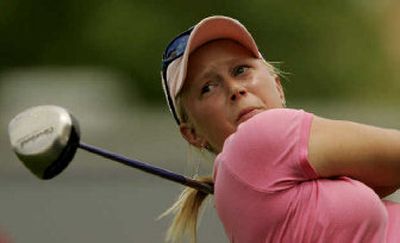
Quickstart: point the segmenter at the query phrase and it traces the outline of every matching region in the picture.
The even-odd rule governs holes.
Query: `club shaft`
[[[80,142],[78,147],[84,150],[118,162],[131,167],[136,168],[143,171],[163,178],[195,189],[200,190],[209,194],[213,194],[213,186],[202,182],[197,181],[179,174],[170,171],[162,168],[158,167],[136,160],[131,159],[126,157],[106,150],[98,147]]]

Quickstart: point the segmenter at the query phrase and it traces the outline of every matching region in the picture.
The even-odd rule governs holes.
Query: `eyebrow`
[[[225,63],[224,65],[228,66],[229,67],[233,65],[237,65],[239,63],[249,62],[251,59],[252,58],[243,57],[245,58],[236,59],[238,58],[233,58],[223,63]],[[203,71],[200,74],[200,79],[205,79],[213,75],[212,72],[213,72],[213,68],[212,66],[209,70]]]
[[[190,90],[191,90],[198,85],[198,83],[215,75],[212,73],[214,72],[214,68],[212,67],[210,68],[207,69],[209,70],[202,71],[196,79],[196,80],[200,81],[192,85],[191,84]],[[243,57],[239,59],[235,58],[233,58],[231,59],[226,62],[228,67],[233,65],[239,63],[247,62],[253,58],[249,57]],[[199,85],[201,88],[202,82],[201,85]]]
[[[214,67],[208,67],[208,69],[206,70],[201,72],[199,76],[199,79],[206,79],[214,75],[213,73],[214,71]],[[230,67],[232,65],[237,62],[237,60],[233,58],[232,59],[225,62],[224,63],[223,65],[226,66]],[[219,66],[221,66],[220,64]]]
[[[198,79],[202,80],[207,79],[213,76],[216,76],[213,74],[213,70],[208,70],[203,72],[199,75]]]

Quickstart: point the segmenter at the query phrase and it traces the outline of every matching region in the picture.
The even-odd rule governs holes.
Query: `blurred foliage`
[[[183,31],[204,17],[215,14],[227,15],[237,18],[246,25],[255,38],[261,51],[267,60],[282,62],[280,68],[290,73],[289,80],[285,85],[289,98],[306,98],[310,97],[328,99],[337,98],[366,97],[364,93],[378,89],[383,94],[397,93],[390,90],[384,90],[387,85],[381,80],[393,80],[393,74],[387,64],[389,62],[383,49],[384,44],[379,32],[379,17],[382,15],[373,0],[359,0],[317,1],[313,0],[293,1],[271,0],[247,0],[225,1],[206,0],[200,1],[173,1],[85,0],[36,0],[13,0],[0,3],[1,12],[0,19],[0,71],[14,67],[49,65],[88,66],[101,66],[130,76],[126,83],[127,91],[136,89],[150,103],[156,103],[163,99],[159,75],[161,54],[166,44],[177,34]]]

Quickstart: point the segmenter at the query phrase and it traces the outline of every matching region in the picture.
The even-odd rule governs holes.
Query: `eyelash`
[[[246,72],[250,67],[247,65],[241,64],[243,65],[239,65],[233,68],[232,73],[233,76],[238,76]],[[209,87],[214,84],[211,81],[204,84],[201,89],[201,95],[203,95],[208,92],[210,91],[209,88]],[[240,73],[238,73],[239,69],[240,71],[241,69],[245,69]]]
[[[209,86],[210,88],[211,82],[208,82],[204,84],[201,89],[201,95],[205,94],[205,93],[209,92]],[[206,90],[207,88],[208,90]]]
[[[240,65],[236,66],[232,71],[232,73],[235,77],[236,76],[240,75],[247,71],[248,68],[249,70],[249,66],[247,65]],[[241,69],[244,69],[243,72],[239,73],[237,72]]]

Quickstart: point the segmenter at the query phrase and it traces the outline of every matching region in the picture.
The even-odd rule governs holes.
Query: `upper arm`
[[[310,133],[308,157],[310,163],[321,177],[348,176],[363,182],[371,187],[388,187],[393,186],[398,187],[400,184],[400,132],[396,130],[386,129],[379,128],[346,121],[339,121],[326,119],[315,116],[313,120]]]

